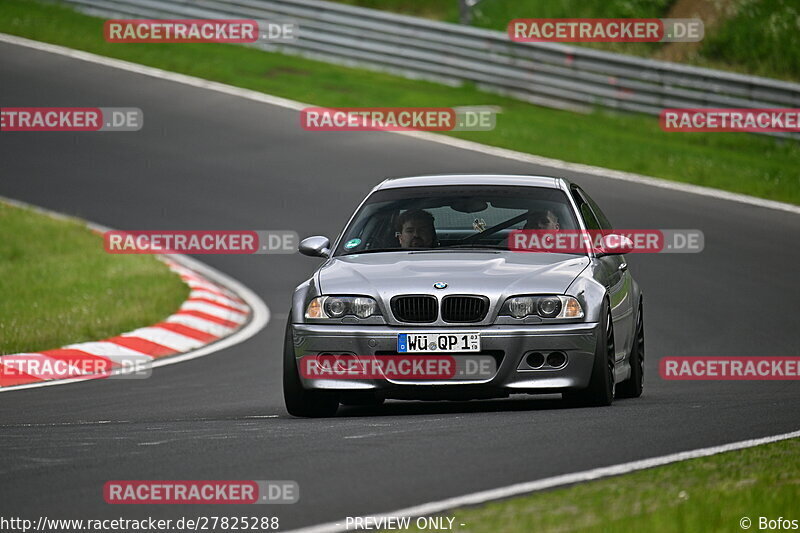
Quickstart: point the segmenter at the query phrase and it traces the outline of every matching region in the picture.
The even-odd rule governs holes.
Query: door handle
[[[626,271],[628,267],[627,263],[624,262],[620,264],[618,268],[618,271],[622,272]]]

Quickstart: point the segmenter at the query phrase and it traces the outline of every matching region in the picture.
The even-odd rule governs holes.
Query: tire
[[[369,392],[352,392],[350,393],[344,393],[340,399],[340,404],[347,406],[378,406],[384,404],[384,398],[377,396],[373,393]]]
[[[304,389],[300,380],[293,345],[290,318],[287,323],[284,344],[283,373],[283,390],[285,406],[290,415],[297,417],[329,417],[335,415],[339,405],[338,395],[330,391],[316,391]]]
[[[612,404],[615,392],[614,377],[615,357],[614,348],[613,325],[607,301],[603,307],[603,314],[604,318],[601,323],[601,332],[597,340],[593,366],[589,385],[584,389],[562,393],[563,398],[571,403],[583,406],[608,406]]]
[[[643,390],[644,372],[644,359],[645,355],[644,342],[643,309],[640,303],[638,314],[634,339],[631,350],[630,356],[631,374],[629,379],[622,383],[617,388],[617,396],[623,398],[637,398],[641,396]]]

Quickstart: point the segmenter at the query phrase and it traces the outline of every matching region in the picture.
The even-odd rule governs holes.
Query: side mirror
[[[301,254],[313,257],[322,257],[327,258],[330,254],[330,241],[327,237],[321,236],[312,236],[301,241],[299,245],[299,251]]]
[[[598,256],[613,255],[620,255],[630,253],[634,248],[634,242],[628,237],[618,233],[609,233],[603,236],[603,248],[599,251]]]

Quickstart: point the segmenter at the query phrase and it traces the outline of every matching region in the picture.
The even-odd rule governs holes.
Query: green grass
[[[435,106],[496,105],[504,109],[493,132],[458,132],[450,135],[487,144],[559,159],[633,172],[800,204],[800,143],[741,133],[668,133],[661,131],[654,117],[597,112],[585,115],[539,107],[516,100],[484,93],[469,85],[456,88],[272,53],[230,45],[206,44],[110,44],[102,39],[102,19],[89,17],[60,6],[20,0],[3,0],[0,4],[0,31],[183,73],[323,106]],[[320,131],[318,135],[336,135]]]
[[[758,75],[800,81],[800,4],[795,0],[735,0],[736,14],[722,23],[704,42],[692,62],[706,66],[723,68],[730,64],[736,70]]]
[[[58,348],[66,344],[103,339],[160,321],[176,311],[188,295],[188,287],[161,262],[151,255],[112,255],[104,251],[102,237],[89,230],[80,221],[55,219],[28,209],[16,207],[0,202],[0,335],[0,354],[27,352]]]
[[[795,0],[705,0],[715,2],[723,6],[722,20],[708,21],[704,40],[696,50],[692,50],[682,61],[691,64],[795,81],[800,81],[800,4]],[[515,18],[667,18],[676,0],[482,0],[473,10],[473,25],[503,31],[507,28],[509,21]],[[459,22],[457,0],[333,0],[342,3],[384,10],[450,22]],[[656,43],[573,43],[578,46],[584,46],[648,57],[656,56],[664,45]]]
[[[759,517],[800,519],[797,511],[800,494],[800,438],[678,463],[625,475],[468,508],[447,512],[443,516],[454,517],[454,531],[477,533],[530,533],[569,532],[626,533],[635,532],[658,533],[728,533],[741,531],[740,520],[747,516],[752,522],[751,531],[759,531]]]

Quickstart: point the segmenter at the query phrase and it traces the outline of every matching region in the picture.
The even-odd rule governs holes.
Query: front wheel
[[[283,394],[286,408],[290,415],[298,417],[329,417],[334,415],[338,409],[339,403],[336,393],[328,391],[316,391],[304,389],[300,380],[297,364],[294,352],[291,328],[291,323],[287,322],[284,344],[283,375]]]
[[[621,384],[617,389],[617,396],[624,398],[636,398],[641,396],[643,390],[644,370],[644,358],[645,354],[644,343],[643,309],[640,303],[638,314],[635,335],[629,359],[631,370],[630,378]]]
[[[607,303],[605,303],[603,310],[604,319],[601,323],[601,332],[598,336],[590,382],[586,389],[566,392],[562,395],[565,400],[578,405],[595,406],[609,406],[613,402],[615,391],[614,379],[615,359],[615,351],[613,329],[613,324]]]

